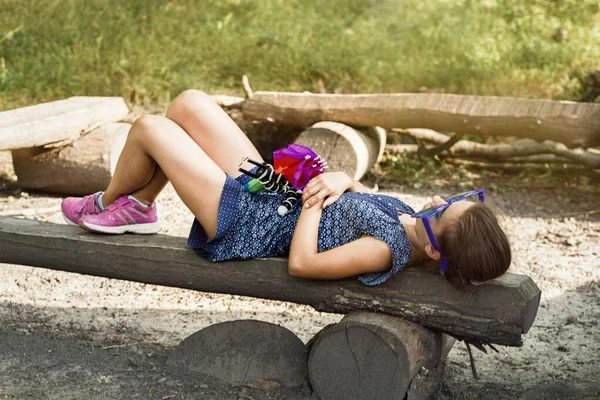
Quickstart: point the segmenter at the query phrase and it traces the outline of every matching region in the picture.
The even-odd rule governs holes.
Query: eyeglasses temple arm
[[[444,253],[438,245],[436,241],[429,221],[427,218],[423,218],[422,221],[431,243],[435,250],[436,250],[441,254],[440,272],[443,276],[447,266],[446,258]]]

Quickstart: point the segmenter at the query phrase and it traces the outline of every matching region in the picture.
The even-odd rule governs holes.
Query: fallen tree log
[[[236,109],[241,108],[242,103],[245,99],[241,97],[230,96],[226,95],[212,95],[211,98],[220,106],[225,109],[236,108]]]
[[[471,157],[482,158],[492,161],[507,161],[512,158],[529,156],[550,153],[582,164],[590,168],[600,168],[600,155],[593,152],[582,149],[569,149],[564,144],[546,140],[540,143],[530,139],[522,139],[509,144],[483,144],[464,140],[460,140],[448,149],[445,150],[448,155],[455,157]],[[403,130],[393,129],[394,132],[402,133],[410,136],[418,140],[427,141],[438,144],[442,144],[452,139],[445,135],[428,129],[409,129]]]
[[[507,163],[520,164],[530,163],[539,164],[544,164],[548,163],[557,164],[575,164],[573,160],[566,158],[557,156],[553,154],[539,154],[537,155],[532,155],[528,156],[503,158],[500,160]],[[407,153],[418,153],[420,146],[418,145],[412,145],[387,145],[385,149],[388,155],[388,156],[401,155]],[[481,161],[490,163],[491,165],[495,162],[489,161],[484,157],[478,157],[475,155],[466,154],[456,156],[463,160]],[[443,151],[440,156],[447,160],[453,156]]]
[[[360,180],[365,173],[369,171],[376,161],[379,155],[382,138],[380,134],[376,137],[377,131],[372,131],[373,137],[340,123],[328,121],[321,121],[304,130],[296,139],[294,143],[309,147],[324,159],[328,164],[330,171],[343,171],[356,180]]]
[[[102,126],[85,135],[75,142],[65,147],[54,149],[47,149],[40,147],[16,150],[12,152],[13,163],[19,186],[24,189],[71,195],[84,195],[103,190],[108,186],[131,125],[126,123],[110,123]]]
[[[455,340],[451,337],[397,317],[367,312],[356,312],[345,316],[338,324],[326,328],[319,333],[311,347],[308,362],[308,371],[311,385],[322,400],[400,399],[404,398],[411,382],[422,367],[432,369],[445,359]],[[422,393],[421,399],[428,397]]]
[[[334,121],[356,126],[380,126],[386,129],[399,128],[427,128],[435,130],[486,136],[512,136],[560,142],[570,147],[588,147],[600,144],[600,104],[545,100],[439,94],[364,94],[346,95],[299,93],[254,92],[252,97],[243,102],[242,110],[246,118],[305,127],[319,121]]]
[[[119,97],[72,97],[68,99],[21,108],[0,113],[0,150],[12,150],[42,146],[59,147],[72,142],[84,134],[103,124],[120,120],[128,115],[129,110],[123,99]]]
[[[458,290],[442,277],[419,268],[408,268],[379,287],[368,287],[353,279],[334,281],[312,281],[291,277],[287,272],[287,259],[278,258],[210,263],[188,248],[185,238],[161,235],[143,236],[109,236],[89,234],[76,227],[12,218],[0,217],[0,262],[42,267],[98,276],[218,293],[223,293],[286,301],[310,305],[321,311],[344,313],[359,310],[369,310],[399,316],[433,329],[448,332],[454,335],[510,346],[522,346],[522,335],[533,325],[542,292],[528,276],[507,274],[499,279],[484,283],[474,293]]]
[[[529,162],[513,162],[509,161],[503,162],[488,162],[464,159],[450,158],[445,158],[444,161],[450,164],[489,170],[502,170],[508,172],[513,172],[515,173],[522,172],[525,168],[537,170],[547,170],[548,168],[545,163]],[[576,171],[581,169],[581,167],[573,164],[568,164],[566,167],[571,171]],[[560,165],[560,168],[565,168],[564,165]],[[555,163],[554,167],[559,167]]]

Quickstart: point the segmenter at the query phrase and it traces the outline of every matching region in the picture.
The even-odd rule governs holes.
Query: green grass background
[[[0,0],[0,110],[78,95],[123,96],[132,104],[165,104],[186,88],[196,88],[212,93],[241,94],[240,77],[247,73],[254,90],[317,91],[319,79],[327,90],[345,93],[414,92],[421,87],[444,88],[447,93],[457,93],[538,98],[577,99],[583,91],[581,80],[587,70],[600,69],[600,2],[595,0],[289,0]],[[567,31],[568,39],[559,43],[552,37],[559,28]]]

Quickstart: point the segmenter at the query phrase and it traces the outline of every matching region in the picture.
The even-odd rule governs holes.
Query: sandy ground
[[[0,399],[103,399],[107,398],[198,399],[253,399],[306,398],[310,392],[263,391],[226,385],[206,377],[185,377],[170,373],[163,368],[168,349],[193,332],[220,321],[254,318],[279,324],[293,331],[305,342],[326,325],[339,320],[342,316],[316,312],[309,307],[288,303],[214,294],[107,279],[21,266],[0,264]],[[542,290],[542,302],[534,327],[525,335],[523,348],[500,348],[500,354],[474,353],[480,380],[473,379],[465,346],[457,342],[449,357],[445,380],[438,397],[442,399],[600,399],[600,261],[600,175],[590,171],[549,187],[535,183],[505,187],[501,176],[494,185],[503,189],[487,193],[487,200],[503,210],[512,240],[514,256],[511,272],[530,275]],[[22,213],[31,218],[63,223],[55,207],[60,204],[60,197],[21,192],[6,182],[14,178],[9,153],[0,152],[0,172],[5,172],[4,190],[0,191],[0,213]],[[186,237],[193,218],[170,185],[157,201],[165,233]],[[396,187],[382,187],[381,192],[397,195],[415,208],[434,192]],[[443,188],[440,194],[451,195],[457,189]],[[43,209],[40,215],[25,209]]]

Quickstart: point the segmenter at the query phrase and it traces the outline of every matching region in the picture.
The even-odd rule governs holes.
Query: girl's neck
[[[411,258],[408,265],[413,265],[426,259],[425,254],[418,245],[418,241],[416,231],[416,220],[407,214],[403,214],[399,216],[400,221],[403,225],[403,226],[411,244]]]

